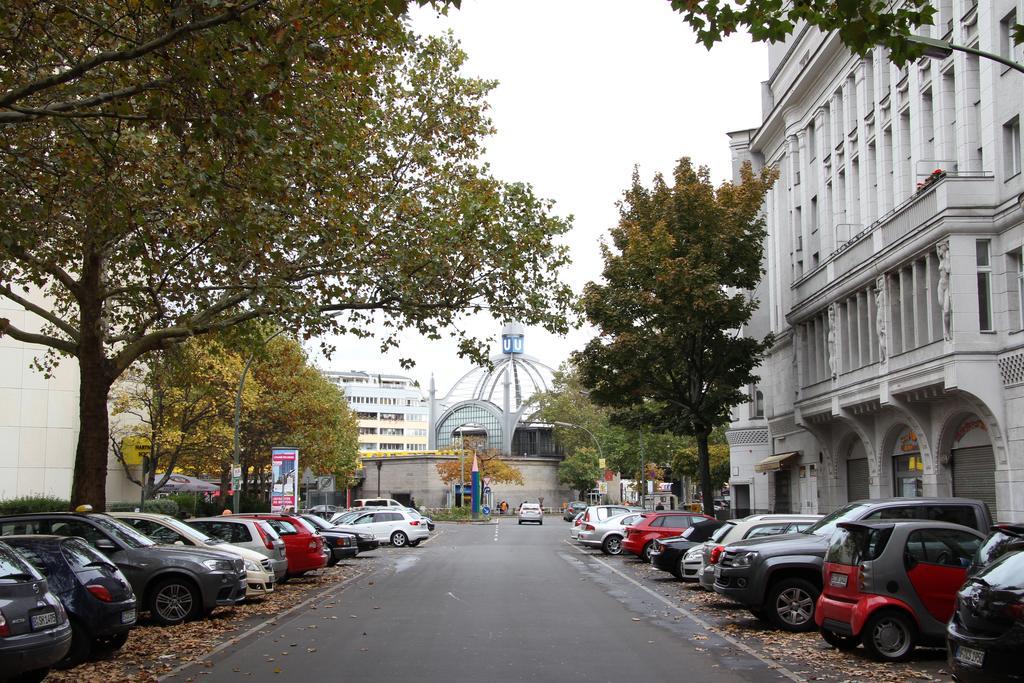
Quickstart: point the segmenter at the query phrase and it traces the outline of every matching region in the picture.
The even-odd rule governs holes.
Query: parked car
[[[982,683],[992,681],[1024,681],[1024,669],[1020,656],[1024,648],[1024,550],[1015,550],[1000,555],[990,564],[968,578],[957,594],[954,612],[947,628],[947,659],[955,680],[964,683]]]
[[[814,618],[825,641],[840,649],[854,649],[860,642],[872,658],[882,661],[903,661],[909,657],[917,644],[942,645],[947,623],[953,613],[956,593],[965,580],[971,560],[985,537],[976,530],[946,522],[874,520],[838,523],[824,556],[823,589],[814,610]],[[795,600],[793,610],[811,609]]]
[[[626,533],[623,540],[623,550],[637,556],[645,562],[650,562],[651,557],[650,552],[656,539],[680,535],[683,531],[699,521],[713,519],[707,515],[677,511],[660,511],[646,514],[636,524],[626,527]]]
[[[72,631],[67,614],[59,599],[50,591],[47,580],[30,564],[5,543],[0,542],[0,671],[0,675],[25,681],[42,681],[50,669],[65,657],[72,645]]]
[[[723,526],[725,522],[714,519],[705,519],[695,523],[678,536],[662,538],[654,541],[650,551],[652,565],[659,569],[669,572],[677,579],[695,581],[697,576],[692,568],[689,576],[684,575],[684,560],[686,553],[707,541],[716,530]]]
[[[698,578],[701,588],[710,591],[714,590],[714,569],[725,546],[742,540],[795,533],[804,531],[821,519],[823,515],[803,515],[761,514],[728,521],[701,546],[699,554],[695,553],[687,561],[696,568]]]
[[[167,545],[180,545],[206,548],[209,547],[238,556],[243,560],[246,576],[246,598],[258,598],[274,592],[275,575],[272,561],[267,557],[253,550],[212,537],[202,531],[168,515],[149,513],[121,512],[111,512],[111,516],[121,520],[160,544]]]
[[[328,556],[323,539],[312,525],[293,515],[281,513],[247,513],[243,515],[231,515],[264,521],[274,529],[285,543],[285,551],[288,564],[287,579],[302,576],[309,572],[322,568],[327,565]]]
[[[329,550],[328,566],[334,566],[342,559],[356,557],[359,552],[357,540],[355,534],[337,529],[321,517],[311,514],[303,514],[299,516],[315,527]]]
[[[1024,525],[1000,523],[992,526],[988,537],[975,556],[969,569],[969,575],[973,576],[1004,554],[1024,549]]]
[[[715,567],[714,590],[746,606],[755,615],[787,631],[805,631],[815,629],[814,608],[821,591],[823,558],[832,534],[839,522],[869,520],[930,520],[951,522],[979,530],[988,529],[991,524],[988,508],[983,502],[964,498],[892,498],[853,502],[835,511],[800,533],[742,541],[725,546]]]
[[[340,508],[333,505],[315,505],[304,512],[324,517],[329,517],[338,512]]]
[[[212,548],[161,546],[129,526],[105,514],[91,513],[35,513],[0,517],[0,536],[27,534],[48,534],[80,537],[113,562],[129,581],[140,605],[149,610],[154,620],[163,625],[172,625],[201,616],[219,606],[232,606],[245,599],[246,579],[243,560],[235,556]]]
[[[563,515],[563,521],[572,522],[576,515],[586,509],[587,505],[586,503],[579,501],[573,501],[568,504],[565,509]]]
[[[337,527],[345,531],[353,531],[357,533],[370,533],[379,543],[390,543],[397,547],[410,546],[414,547],[428,538],[430,533],[426,525],[422,520],[403,510],[394,508],[384,509],[371,509],[347,524]]]
[[[582,522],[576,527],[577,539],[581,544],[593,547],[599,547],[605,555],[619,555],[622,551],[622,541],[625,535],[625,527],[635,524],[642,520],[643,512],[638,509],[633,511],[608,518],[603,521]]]
[[[336,526],[337,525],[346,523],[368,512],[363,508],[358,509],[341,511],[337,512],[328,518],[329,523]]]
[[[432,518],[423,514],[414,508],[405,507],[404,510],[408,512],[414,517],[419,518],[426,524],[429,531],[435,531],[435,524]]]
[[[612,517],[639,510],[639,508],[623,505],[592,505],[584,509],[582,522],[602,522]]]
[[[535,522],[542,526],[544,519],[544,513],[541,507],[538,503],[530,503],[524,502],[520,507],[518,513],[518,524],[521,525],[525,522]]]
[[[390,507],[405,508],[405,505],[396,500],[388,498],[369,498],[365,499],[356,499],[352,505],[353,508],[374,507]]]
[[[579,534],[582,528],[583,520],[586,512],[580,512],[574,517],[570,531],[570,537],[574,540],[578,540]]]
[[[106,558],[80,539],[55,536],[39,535],[35,536],[5,536],[4,541],[44,576],[51,591],[58,598],[68,614],[71,628],[71,646],[57,666],[61,668],[72,667],[88,659],[94,650],[109,651],[119,649],[127,640],[130,630],[137,624],[137,609],[136,598],[125,576]]]
[[[273,527],[263,520],[229,516],[191,519],[186,524],[211,537],[258,553],[269,559],[274,573],[275,584],[286,577],[288,566],[285,542]]]

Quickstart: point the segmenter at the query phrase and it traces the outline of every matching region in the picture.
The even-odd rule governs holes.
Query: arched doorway
[[[845,466],[847,502],[868,499],[870,495],[869,487],[870,479],[867,455],[863,445],[859,438],[853,438],[846,448],[846,459]]]
[[[954,434],[950,465],[953,495],[976,499],[985,502],[993,513],[996,509],[995,474],[995,461],[992,443],[985,422],[975,416],[971,416],[961,422]]]
[[[920,451],[918,435],[911,428],[905,428],[896,439],[891,459],[892,467],[893,495],[897,497],[920,497],[923,493],[923,477],[924,469]]]

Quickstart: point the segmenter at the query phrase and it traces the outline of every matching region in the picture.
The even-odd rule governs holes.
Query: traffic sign
[[[488,515],[490,512],[490,507],[488,506],[484,506],[480,509],[484,515]]]
[[[487,495],[491,494],[491,488],[490,486],[486,486],[483,490],[483,492],[486,496]]]

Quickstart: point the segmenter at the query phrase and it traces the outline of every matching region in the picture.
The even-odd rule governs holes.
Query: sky
[[[760,123],[760,84],[767,76],[767,48],[742,36],[732,37],[707,52],[666,0],[463,0],[461,8],[441,17],[432,9],[415,9],[411,16],[411,28],[422,35],[451,31],[469,57],[464,74],[500,82],[488,100],[496,134],[487,140],[485,159],[498,179],[531,183],[537,195],[555,200],[555,214],[574,217],[572,231],[564,237],[574,263],[562,276],[579,293],[586,282],[600,280],[602,264],[599,245],[618,218],[616,206],[637,165],[645,183],[658,171],[667,175],[683,155],[709,167],[717,183],[731,174],[727,132],[754,127]],[[349,337],[329,337],[336,350],[329,359],[314,352],[316,363],[324,369],[393,372],[415,377],[425,390],[432,373],[442,394],[473,366],[457,356],[454,342],[427,342],[410,333],[398,350],[382,355],[376,342]],[[561,339],[536,328],[526,331],[526,353],[555,368],[592,336],[584,327]],[[465,328],[479,336],[498,336],[501,324],[485,316],[464,321]],[[417,360],[413,370],[400,370],[399,357]]]

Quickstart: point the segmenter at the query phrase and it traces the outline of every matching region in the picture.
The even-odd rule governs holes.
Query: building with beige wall
[[[426,450],[428,439],[427,405],[414,379],[399,375],[353,371],[323,371],[325,376],[342,389],[351,409],[356,415],[359,428],[359,446],[364,455],[377,452],[405,452]]]
[[[836,36],[806,28],[770,50],[769,77],[763,87],[764,112],[759,128],[730,134],[734,163],[772,164],[781,174],[766,199],[765,277],[756,293],[762,306],[745,331],[752,335],[775,334],[776,342],[760,369],[761,383],[750,388],[751,402],[735,410],[730,434],[733,506],[742,509],[824,513],[854,499],[886,496],[965,495],[986,501],[998,520],[1024,520],[1024,187],[1020,127],[1024,103],[1024,75],[985,58],[958,52],[943,60],[922,59],[898,69],[879,48],[860,58],[843,47]],[[1023,10],[1015,0],[942,0],[930,35],[1022,61],[1022,53],[1008,34]]]

